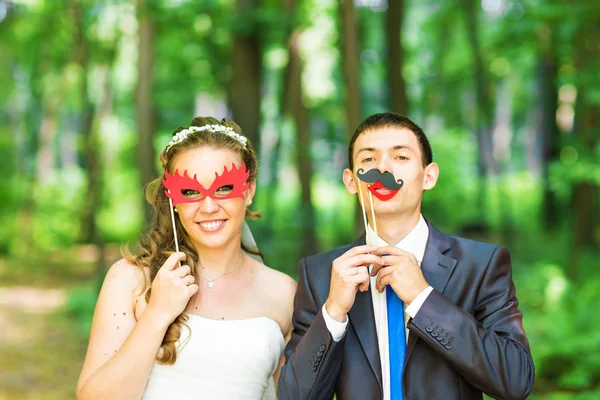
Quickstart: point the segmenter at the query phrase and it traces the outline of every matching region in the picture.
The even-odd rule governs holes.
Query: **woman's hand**
[[[184,310],[188,303],[190,298],[198,291],[198,287],[188,265],[183,265],[179,266],[179,261],[184,261],[186,257],[183,252],[176,252],[171,255],[160,268],[151,286],[151,297],[148,306],[149,311],[167,324],[173,322]]]

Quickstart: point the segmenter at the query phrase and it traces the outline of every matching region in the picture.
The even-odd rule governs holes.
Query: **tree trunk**
[[[402,27],[405,9],[404,0],[396,0],[388,2],[388,9],[386,13],[386,26],[387,48],[389,59],[387,63],[387,71],[389,82],[389,92],[390,110],[403,115],[407,115],[408,111],[408,104],[406,90],[406,83],[402,74],[402,69],[404,61],[404,51],[402,45]]]
[[[287,84],[288,104],[287,109],[293,118],[296,130],[296,157],[298,176],[301,187],[301,199],[300,216],[302,244],[301,255],[303,257],[317,252],[317,242],[315,234],[315,218],[312,200],[311,179],[312,181],[311,147],[308,110],[302,99],[302,77],[303,63],[300,53],[299,46],[300,30],[296,29],[292,33],[289,40],[289,58],[287,76],[288,80]]]
[[[598,206],[597,195],[597,186],[592,176],[588,176],[586,180],[576,182],[573,194],[573,206],[575,222],[574,225],[575,243],[582,246],[597,247],[597,242],[595,236],[595,226],[597,219]],[[600,123],[600,105],[596,104],[591,104],[591,99],[589,99],[587,89],[581,87],[578,91],[578,105],[576,111],[576,116],[575,129],[580,143],[580,147],[582,151],[581,157],[588,160],[593,158],[592,150],[597,148],[597,130]]]
[[[345,91],[346,121],[347,136],[349,141],[362,119],[361,110],[361,99],[359,75],[359,45],[357,35],[357,21],[353,0],[341,0],[339,9],[340,15],[342,38],[342,65],[344,80]],[[363,233],[363,221],[362,210],[357,200],[354,217],[356,235]]]
[[[242,127],[244,134],[252,143],[260,157],[260,139],[259,135],[262,74],[262,58],[261,45],[256,22],[249,17],[251,11],[258,9],[259,5],[259,0],[237,0],[238,19],[246,24],[251,20],[251,28],[248,32],[244,32],[239,29],[235,30],[232,53],[232,75],[230,91],[230,103],[234,121]]]
[[[34,51],[32,55],[32,59],[31,69],[28,74],[30,78],[29,84],[30,96],[24,118],[25,122],[25,136],[20,149],[22,156],[19,160],[19,164],[18,171],[21,171],[23,179],[29,187],[35,188],[37,184],[36,177],[36,156],[40,148],[39,131],[42,108],[42,96],[40,80],[42,75],[40,57],[39,52]],[[15,251],[20,255],[27,254],[34,246],[33,232],[35,208],[34,196],[29,195],[25,195],[16,217],[17,235],[20,239],[16,242]]]
[[[82,121],[81,132],[83,136],[83,151],[82,158],[88,178],[88,182],[83,211],[81,218],[80,242],[93,244],[98,248],[99,254],[95,267],[97,276],[103,276],[105,269],[104,242],[96,222],[96,216],[100,208],[102,200],[102,169],[100,157],[101,151],[101,141],[99,140],[98,123],[94,124],[96,110],[90,99],[88,92],[89,52],[89,44],[86,39],[86,27],[84,23],[84,11],[82,2],[76,0],[72,2],[74,20],[76,25],[75,52],[75,60],[81,66],[80,102],[82,106]]]
[[[514,93],[513,84],[510,77],[508,77],[499,82],[497,90],[497,97],[495,109],[495,116],[493,132],[493,154],[499,169],[502,175],[498,183],[497,194],[499,200],[498,207],[500,211],[501,219],[500,231],[503,244],[508,248],[512,248],[516,231],[513,216],[513,211],[512,198],[510,194],[511,189],[509,185],[511,183],[506,179],[514,172],[511,168],[511,152],[512,132],[511,127]]]
[[[487,229],[487,222],[484,217],[485,212],[487,187],[487,176],[492,172],[496,172],[492,153],[491,132],[492,116],[493,108],[492,103],[490,82],[483,56],[479,37],[479,33],[477,21],[479,2],[475,0],[463,0],[463,7],[465,14],[465,24],[468,41],[471,49],[472,63],[472,70],[474,74],[475,114],[475,127],[478,146],[478,154],[477,169],[480,186],[478,192],[478,204],[477,206],[480,216],[478,224],[483,224],[479,229],[483,231]]]
[[[48,182],[56,168],[55,163],[56,157],[55,146],[55,142],[57,130],[57,123],[56,119],[57,105],[53,99],[49,99],[47,103],[39,133],[40,147],[37,156],[37,161],[36,165],[37,169],[37,181],[42,184]]]
[[[157,178],[155,166],[155,153],[153,145],[153,139],[156,121],[154,117],[153,100],[153,48],[154,26],[151,9],[147,0],[137,0],[137,7],[139,26],[139,42],[138,79],[136,94],[136,103],[138,134],[137,158],[141,187],[145,187],[149,182]],[[152,209],[143,196],[142,200],[145,213],[145,227],[148,228],[152,218]]]
[[[549,26],[545,25],[540,31],[540,52],[538,64],[538,89],[539,109],[538,134],[541,144],[541,158],[542,176],[544,188],[542,207],[542,215],[544,226],[548,229],[556,229],[560,220],[560,208],[556,196],[550,187],[549,176],[549,165],[559,157],[560,149],[560,135],[556,120],[556,114],[558,107],[558,64],[554,34]]]
[[[568,270],[568,277],[575,282],[578,278],[579,254],[583,248],[597,248],[598,244],[595,236],[598,208],[598,188],[592,176],[588,176],[585,178],[574,182],[572,203],[573,215],[573,234],[571,254]],[[574,134],[578,141],[580,152],[579,159],[584,160],[594,160],[593,151],[598,147],[598,138],[597,131],[600,120],[600,106],[583,83],[577,89],[577,95],[575,115]],[[596,40],[600,32],[600,20],[596,19],[590,23],[582,24],[578,36],[575,58],[575,65],[578,72],[581,76],[594,74],[594,63],[600,56],[600,46]]]
[[[83,137],[82,159],[88,179],[87,193],[85,197],[83,212],[81,218],[81,229],[79,241],[83,243],[94,243],[94,239],[98,237],[95,218],[99,208],[101,196],[100,183],[101,171],[97,154],[98,144],[97,134],[92,128],[95,111],[94,107],[90,100],[88,93],[89,49],[89,45],[85,36],[86,28],[84,24],[84,12],[82,2],[75,0],[72,4],[73,19],[76,29],[74,59],[81,69],[81,80],[79,88],[79,96],[81,107],[81,128],[80,132]]]

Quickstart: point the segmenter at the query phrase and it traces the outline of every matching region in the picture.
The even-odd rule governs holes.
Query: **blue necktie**
[[[389,284],[386,289],[389,348],[390,374],[390,386],[391,400],[403,400],[403,375],[406,352],[406,338],[404,318],[404,309],[402,300],[396,294]]]

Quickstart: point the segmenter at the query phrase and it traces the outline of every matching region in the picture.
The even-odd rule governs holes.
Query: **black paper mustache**
[[[366,172],[365,173],[363,168],[359,168],[357,171],[357,175],[360,180],[371,183],[376,182],[381,182],[385,187],[389,189],[394,190],[400,189],[403,185],[403,180],[401,179],[396,180],[392,173],[388,172],[389,171],[381,172],[376,167]]]

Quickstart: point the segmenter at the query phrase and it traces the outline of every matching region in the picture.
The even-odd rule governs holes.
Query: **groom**
[[[433,161],[429,142],[420,128],[407,118],[392,113],[369,116],[357,129],[349,145],[349,169],[344,170],[343,179],[349,194],[358,193],[369,220],[367,230],[368,246],[364,235],[354,243],[301,260],[293,321],[294,330],[286,349],[286,362],[281,371],[277,394],[279,399],[332,399],[335,393],[338,400],[356,399],[415,400],[482,399],[482,393],[501,399],[522,399],[527,397],[533,387],[534,369],[513,282],[510,256],[506,248],[440,233],[420,212],[423,192],[435,186],[440,171]],[[403,182],[392,189],[382,181],[369,186],[373,177],[388,174],[387,182]]]

